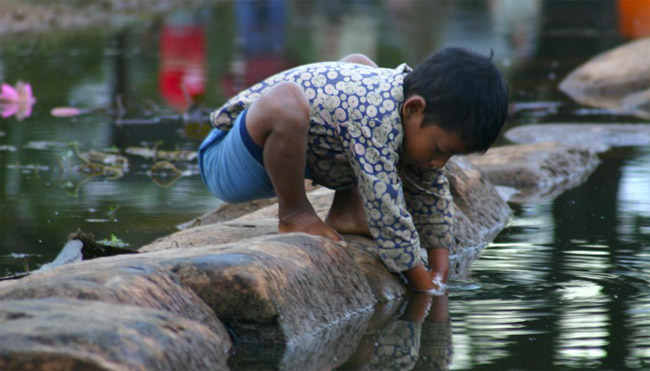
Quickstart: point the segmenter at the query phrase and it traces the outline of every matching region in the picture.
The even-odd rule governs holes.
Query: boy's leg
[[[343,190],[336,190],[334,198],[331,207],[325,220],[326,224],[336,229],[339,233],[348,234],[362,235],[371,237],[363,205],[363,202],[357,186]]]
[[[278,197],[279,209],[279,233],[302,232],[323,236],[338,241],[342,239],[338,233],[322,221],[315,212],[305,193],[304,182],[304,175],[306,163],[306,153],[309,125],[309,117],[310,105],[301,87],[294,83],[286,82],[272,87],[249,107],[246,119],[246,127],[252,140],[263,149],[264,165]]]

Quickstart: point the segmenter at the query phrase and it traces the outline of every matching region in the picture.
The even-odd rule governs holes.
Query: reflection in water
[[[236,21],[236,27],[237,33],[235,41],[236,50],[232,59],[229,73],[224,74],[222,78],[223,89],[228,97],[232,96],[267,77],[292,66],[286,58],[286,21],[287,3],[283,0],[262,0],[260,1],[239,1],[235,3]]]
[[[427,370],[447,370],[452,361],[453,353],[451,321],[449,314],[449,300],[447,295],[435,296],[427,294],[411,294],[402,306],[395,306],[388,304],[378,306],[354,354],[339,368],[343,370],[357,370],[361,369],[380,370],[408,370],[412,369]]]
[[[490,43],[496,54],[501,56],[506,55],[511,56],[515,61],[522,60],[533,57],[537,49],[540,17],[540,13],[542,9],[542,0],[492,0],[488,2],[494,37],[493,41]]]
[[[177,11],[166,21],[162,28],[160,38],[160,74],[159,81],[161,94],[169,105],[180,110],[184,110],[192,103],[200,101],[205,93],[206,85],[206,54],[204,29],[192,16],[188,11]]]
[[[624,237],[630,236],[634,236],[637,228],[644,234],[650,235],[650,200],[650,192],[648,192],[650,181],[650,174],[647,173],[650,168],[650,155],[644,155],[631,160],[627,164],[622,171],[617,205],[618,209],[617,217],[618,225],[617,233]],[[644,219],[646,223],[641,223]]]

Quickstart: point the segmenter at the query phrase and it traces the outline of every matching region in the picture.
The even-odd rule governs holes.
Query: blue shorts
[[[212,130],[199,147],[198,159],[200,174],[206,186],[217,198],[229,203],[236,203],[265,198],[271,198],[276,196],[270,179],[263,165],[263,149],[252,140],[246,128],[245,119],[247,111],[243,111],[237,118],[233,127],[230,131]]]

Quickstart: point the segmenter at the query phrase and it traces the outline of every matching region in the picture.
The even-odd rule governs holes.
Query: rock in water
[[[225,370],[229,345],[207,327],[197,322],[163,311],[84,300],[43,299],[0,301],[0,369],[7,370]]]
[[[483,155],[471,155],[467,158],[482,171],[484,176],[494,184],[513,187],[520,191],[511,197],[511,202],[531,203],[551,200],[565,190],[581,184],[595,169],[600,162],[596,154],[586,149],[572,145],[555,142],[542,142],[529,144],[511,145],[492,148]]]
[[[560,84],[560,89],[575,100],[583,104],[612,109],[635,115],[642,118],[650,118],[650,37],[631,42],[599,55],[570,73]]]

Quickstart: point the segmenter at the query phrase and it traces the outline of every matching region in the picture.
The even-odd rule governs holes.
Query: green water
[[[229,2],[171,13],[149,21],[120,20],[120,27],[0,38],[0,81],[11,83],[21,80],[31,83],[37,102],[30,117],[19,122],[15,117],[0,119],[0,276],[38,267],[55,257],[71,232],[81,229],[110,240],[112,234],[136,248],[174,230],[175,226],[219,205],[203,186],[194,163],[181,164],[184,176],[150,177],[153,160],[128,155],[129,169],[117,179],[80,173],[74,166],[79,164],[68,143],[76,143],[81,152],[117,150],[122,153],[132,145],[167,149],[196,149],[208,126],[182,117],[184,94],[172,82],[184,75],[196,103],[208,109],[218,106],[233,92],[279,70],[303,63],[336,59],[350,52],[363,52],[385,67],[407,62],[413,66],[433,49],[456,44],[487,53],[493,48],[496,61],[510,81],[514,111],[507,127],[544,122],[639,122],[632,117],[577,105],[556,89],[559,82],[571,70],[598,53],[628,41],[620,33],[616,1],[417,1]],[[477,369],[648,369],[650,360],[650,148],[628,147],[602,154],[602,164],[584,184],[542,204],[514,205],[514,219],[475,263],[467,278],[452,282],[448,300],[411,298],[387,310],[379,308],[367,326],[348,336],[353,342],[347,351],[333,356],[328,368],[370,368]],[[258,350],[237,352],[231,365],[237,369],[280,367],[289,355]],[[403,339],[413,357],[380,357],[382,347],[390,337]],[[109,109],[75,118],[53,118],[49,111],[58,106]],[[116,100],[125,106],[124,124],[117,124]],[[161,115],[167,118],[161,124],[141,124]],[[314,356],[328,351],[313,348]]]

